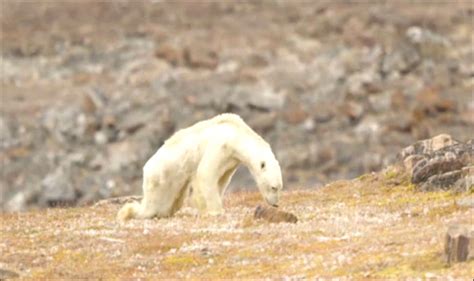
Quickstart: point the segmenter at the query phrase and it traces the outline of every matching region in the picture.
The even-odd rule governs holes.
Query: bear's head
[[[253,173],[258,187],[266,202],[271,205],[277,207],[278,205],[280,194],[283,187],[281,169],[278,161],[270,149],[268,151],[264,151],[261,156],[254,159],[253,168]]]

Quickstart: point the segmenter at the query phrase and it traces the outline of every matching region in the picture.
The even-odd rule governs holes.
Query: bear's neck
[[[240,137],[238,142],[234,143],[234,149],[235,157],[237,160],[248,168],[252,175],[255,175],[255,171],[257,170],[256,163],[259,161],[255,161],[255,157],[261,154],[264,149],[268,149],[260,141],[250,137]]]

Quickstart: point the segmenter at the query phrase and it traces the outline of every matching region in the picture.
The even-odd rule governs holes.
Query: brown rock
[[[192,48],[186,48],[184,52],[184,59],[186,63],[189,67],[196,68],[202,68],[215,69],[218,64],[218,58],[217,53],[211,50],[206,49],[202,47],[193,46]]]
[[[407,99],[405,95],[400,91],[397,91],[391,95],[391,106],[392,108],[397,110],[402,109],[406,109],[407,103]]]
[[[364,108],[361,104],[351,101],[346,103],[341,107],[341,109],[342,113],[348,117],[349,117],[350,120],[355,121],[360,119],[364,113]]]
[[[453,225],[448,228],[445,240],[445,245],[444,252],[446,260],[449,264],[456,262],[462,262],[474,258],[474,229],[472,225]]]
[[[455,111],[457,106],[456,102],[446,98],[442,97],[438,89],[434,88],[426,88],[420,92],[417,96],[417,100],[418,104],[415,110],[422,113],[426,115],[434,115],[440,112]]]
[[[316,106],[312,112],[314,113],[313,117],[316,122],[320,123],[324,123],[328,122],[332,120],[336,114],[334,107],[329,103],[321,103],[317,105]]]
[[[254,213],[254,218],[257,219],[263,219],[269,221],[267,222],[276,223],[285,222],[292,223],[296,223],[298,220],[296,216],[290,213],[282,211],[278,211],[278,209],[271,207],[267,207],[257,206],[257,207]]]
[[[183,55],[182,51],[175,47],[167,44],[163,44],[165,45],[160,45],[155,51],[155,56],[166,61],[170,64],[174,66],[176,66],[182,64],[183,60]]]
[[[393,130],[401,132],[407,133],[411,132],[414,126],[414,124],[410,118],[405,115],[407,114],[401,114],[393,117],[388,120],[387,119],[387,124],[386,126],[388,130]]]
[[[474,125],[474,110],[469,110],[462,113],[461,112],[460,119],[464,124],[471,125],[471,126]]]
[[[239,80],[243,82],[252,82],[254,83],[258,81],[259,79],[259,73],[255,68],[243,67],[238,72]]]
[[[289,107],[284,113],[284,119],[290,124],[299,124],[306,120],[307,116],[308,118],[308,113],[303,109],[301,105],[298,104],[294,104]]]
[[[82,101],[82,106],[83,110],[87,113],[93,113],[102,110],[107,104],[107,99],[105,95],[100,90],[96,89],[91,89],[84,94]]]

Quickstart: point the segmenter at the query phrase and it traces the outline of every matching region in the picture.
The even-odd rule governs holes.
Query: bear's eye
[[[261,169],[264,169],[266,165],[265,162],[261,162],[260,167],[261,165]]]

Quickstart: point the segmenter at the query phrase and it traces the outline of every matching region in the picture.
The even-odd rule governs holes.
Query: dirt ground
[[[460,223],[472,225],[473,209],[457,206],[456,200],[473,195],[452,193],[448,191],[434,192],[418,192],[393,170],[389,169],[382,173],[366,175],[351,181],[337,181],[317,191],[296,191],[284,193],[281,208],[296,215],[298,223],[270,223],[252,218],[256,205],[264,204],[259,194],[251,192],[232,193],[227,196],[225,202],[226,214],[216,217],[200,216],[193,209],[185,208],[171,218],[146,220],[134,220],[121,224],[114,219],[120,205],[106,202],[90,207],[55,209],[1,215],[0,268],[18,274],[22,277],[38,279],[75,278],[262,278],[348,277],[365,278],[413,278],[468,279],[473,276],[473,261],[447,265],[443,256],[445,233],[448,225]]]

